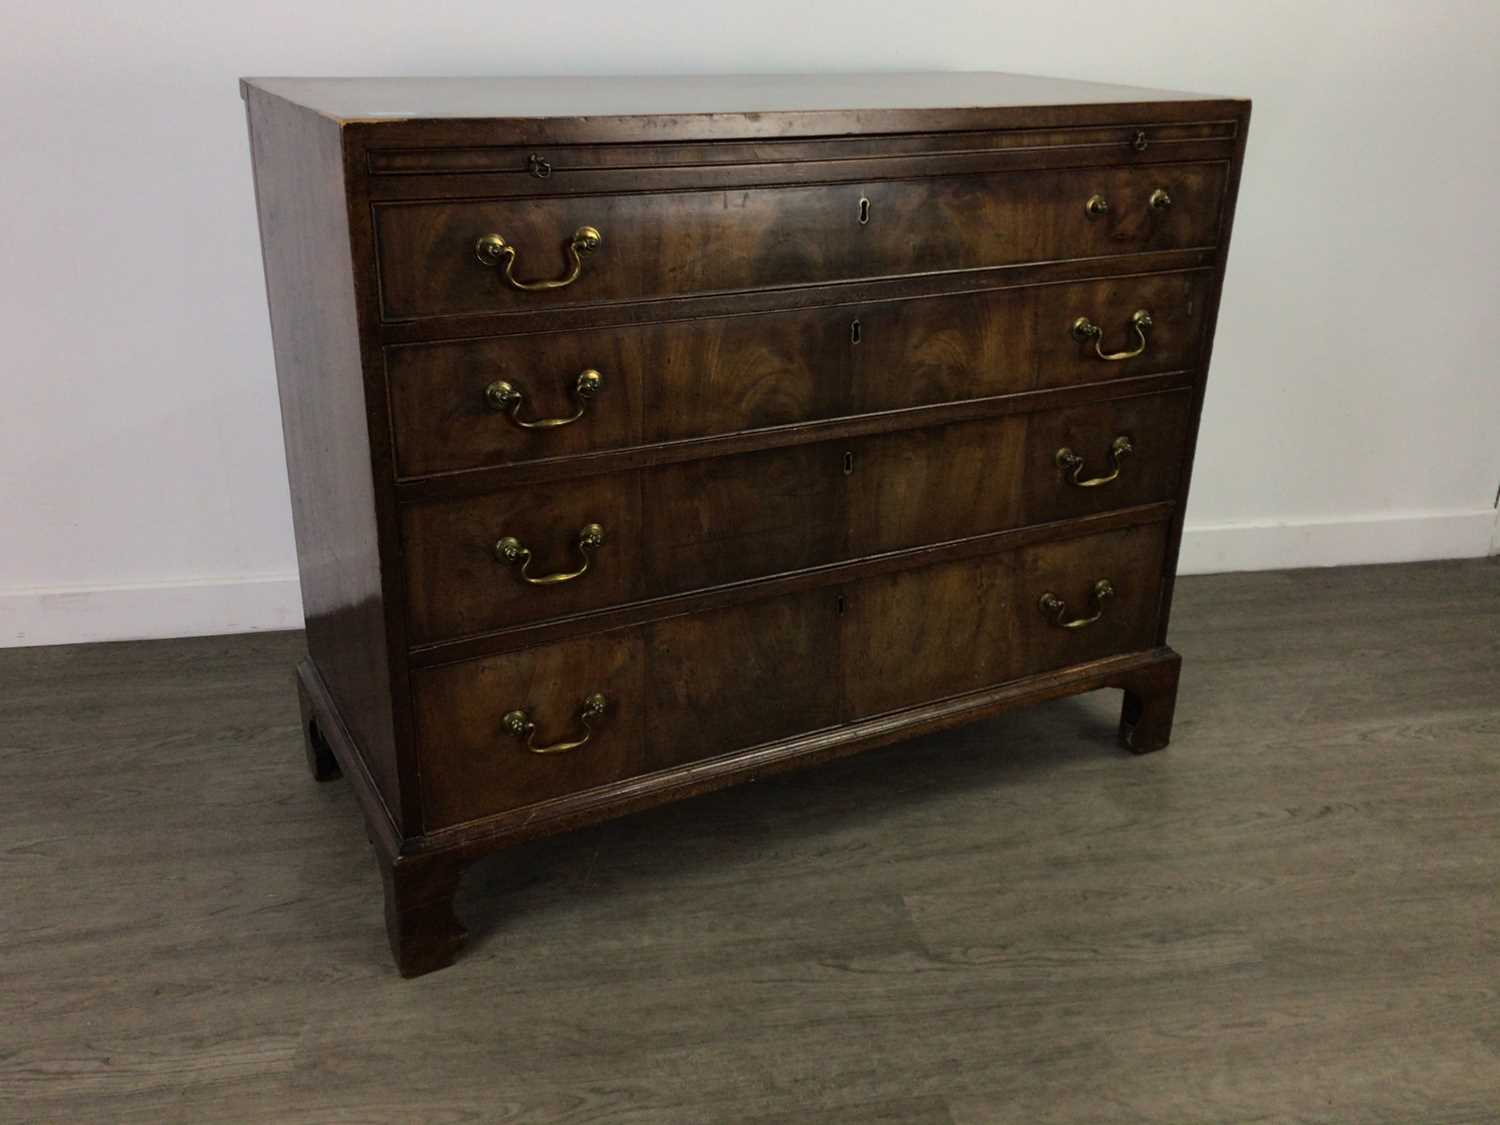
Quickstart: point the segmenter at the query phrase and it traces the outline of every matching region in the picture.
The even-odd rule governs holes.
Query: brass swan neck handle
[[[1126,435],[1119,435],[1112,441],[1109,453],[1110,472],[1106,475],[1082,480],[1082,473],[1085,463],[1085,459],[1066,446],[1059,449],[1055,456],[1055,461],[1064,474],[1064,480],[1071,485],[1082,488],[1098,487],[1112,482],[1121,475],[1121,458],[1136,452],[1131,439]]]
[[[571,581],[580,577],[588,571],[591,560],[590,551],[599,547],[605,542],[605,532],[601,525],[589,522],[578,533],[575,544],[583,562],[574,570],[536,576],[528,574],[528,568],[532,558],[532,551],[513,536],[505,536],[498,540],[494,547],[495,556],[500,562],[510,565],[519,564],[518,576],[528,584],[536,586],[549,586]]]
[[[1103,352],[1102,343],[1103,329],[1085,316],[1077,317],[1070,328],[1074,339],[1083,344],[1092,341],[1097,357],[1104,361],[1117,362],[1132,359],[1145,353],[1148,345],[1147,333],[1152,327],[1153,321],[1149,310],[1141,309],[1131,314],[1130,323],[1136,334],[1138,343],[1133,349],[1110,353]]]
[[[594,732],[592,724],[606,713],[608,705],[605,695],[595,692],[584,699],[577,715],[584,731],[580,737],[540,746],[534,742],[536,725],[524,709],[511,710],[502,717],[502,724],[508,733],[524,741],[525,749],[534,754],[553,754],[576,750],[589,742]]]
[[[1095,582],[1090,592],[1090,605],[1093,611],[1089,616],[1069,619],[1066,603],[1051,592],[1044,593],[1039,600],[1040,611],[1049,618],[1054,626],[1065,629],[1076,629],[1085,627],[1100,620],[1104,612],[1104,602],[1115,595],[1115,590],[1109,579],[1102,578]]]
[[[582,418],[593,398],[603,388],[603,377],[596,369],[584,369],[576,378],[572,393],[578,404],[573,414],[563,417],[524,420],[518,416],[525,396],[524,391],[516,383],[506,380],[495,380],[484,389],[486,403],[495,411],[505,413],[514,426],[528,430],[551,429],[570,425]]]
[[[602,232],[591,226],[582,226],[575,232],[567,247],[572,267],[563,278],[532,281],[524,281],[515,277],[513,272],[518,252],[516,247],[496,232],[481,236],[475,244],[475,255],[482,264],[492,267],[503,265],[503,276],[506,282],[515,289],[526,291],[544,291],[565,287],[579,279],[583,267],[582,256],[592,253],[602,242]]]

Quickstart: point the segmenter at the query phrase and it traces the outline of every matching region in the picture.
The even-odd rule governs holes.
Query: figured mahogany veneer
[[[626,80],[245,80],[310,654],[297,676],[313,776],[350,779],[380,858],[391,947],[405,976],[447,965],[464,939],[451,902],[465,864],[508,844],[1047,699],[1106,686],[1124,689],[1121,740],[1140,753],[1169,740],[1180,658],[1164,644],[1175,559],[1249,113],[1248,102],[998,75],[887,75],[829,78]]]
[[[421,670],[414,678],[425,799],[432,825],[439,828],[692,762],[724,756],[790,735],[855,721],[1114,653],[1149,649],[1157,611],[1165,527],[1160,523],[942,563],[589,636],[495,657]],[[494,738],[505,712],[525,703],[546,740],[573,732],[581,696],[597,690],[611,705],[586,754],[516,756]],[[1097,627],[1071,635],[1052,627],[1036,603],[1049,590],[1085,609],[1089,588],[1100,577],[1109,577],[1116,595]],[[725,638],[736,638],[733,660],[724,660]]]
[[[1162,394],[1108,401],[1029,415],[1015,415],[697,460],[608,475],[524,485],[478,496],[409,503],[401,511],[411,638],[427,644],[592,610],[1057,520],[1173,499],[1184,461],[1193,393],[1184,388]],[[541,588],[527,584],[495,556],[494,545],[508,535],[534,550],[534,573],[566,571],[577,564],[577,532],[593,522],[604,527],[607,541],[593,552],[589,569],[576,580]],[[1074,449],[1084,460],[1085,480],[1109,470],[1111,446],[1121,435],[1131,439],[1133,452],[1120,461],[1120,476],[1107,486],[1076,487],[1055,460],[1059,449]]]
[[[399,473],[410,477],[747,431],[1136,376],[1196,369],[1213,273],[1199,270],[901,300],[833,305],[809,309],[582,331],[565,327],[543,333],[387,348],[385,355]],[[565,416],[577,406],[574,389],[579,371],[599,370],[605,385],[587,406],[588,424],[545,431],[518,428],[486,401],[485,388],[503,378],[525,389],[527,418]],[[1149,350],[1137,358],[1104,366],[1070,331],[1079,315],[1099,321],[1112,345],[1130,342],[1129,317],[1140,308],[1153,316]]]
[[[1227,169],[1220,163],[977,175],[750,190],[565,197],[468,203],[381,204],[376,208],[384,314],[392,320],[512,308],[569,305],[802,285],[943,270],[974,270],[1017,263],[1214,246]],[[521,252],[520,277],[559,274],[568,237],[582,227],[595,227],[604,236],[585,267],[589,283],[535,293],[508,289],[475,258],[476,233],[498,232]],[[1085,203],[1098,195],[1109,204],[1105,214],[1089,215]],[[1153,208],[1151,200],[1158,191],[1170,195],[1170,206]]]

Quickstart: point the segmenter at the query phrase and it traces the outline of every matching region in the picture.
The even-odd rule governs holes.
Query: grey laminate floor
[[[1473,1122],[1500,1121],[1500,560],[1182,580],[1172,636],[1186,659],[1174,746],[1138,761],[1113,747],[1116,693],[1085,697],[518,849],[472,870],[459,904],[474,937],[456,967],[409,983],[396,978],[384,944],[378,876],[346,786],[313,784],[304,772],[292,679],[296,634],[0,652],[0,1118],[70,1122],[902,1122]]]

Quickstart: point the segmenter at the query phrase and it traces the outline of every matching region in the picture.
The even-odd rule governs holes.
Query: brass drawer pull
[[[519,577],[528,584],[540,586],[553,585],[573,580],[583,575],[588,569],[591,561],[589,551],[600,547],[605,541],[605,530],[597,523],[586,524],[579,532],[576,541],[576,546],[583,560],[580,566],[574,571],[556,573],[533,577],[527,571],[533,553],[513,536],[504,536],[495,545],[494,551],[498,560],[507,564],[520,564]]]
[[[1072,324],[1071,335],[1081,343],[1092,341],[1096,353],[1101,360],[1113,362],[1128,360],[1144,354],[1148,344],[1147,334],[1154,322],[1148,310],[1141,309],[1132,314],[1130,322],[1138,338],[1137,346],[1129,350],[1105,354],[1102,348],[1103,329],[1085,316],[1078,317]]]
[[[527,291],[542,291],[565,287],[578,279],[582,270],[582,256],[595,250],[602,241],[602,234],[594,227],[584,225],[575,232],[568,246],[572,269],[561,279],[534,281],[521,281],[512,276],[518,249],[498,234],[486,234],[478,239],[474,250],[478,259],[485,266],[495,266],[504,261],[503,274],[506,282],[516,289]]]
[[[524,399],[524,392],[512,382],[500,380],[490,383],[485,389],[485,399],[489,406],[496,411],[506,413],[512,423],[520,428],[529,430],[557,428],[571,424],[582,418],[590,401],[602,388],[603,382],[602,375],[595,369],[586,369],[577,376],[573,390],[578,406],[572,415],[559,418],[546,418],[527,421],[519,418],[519,410]]]
[[[1131,439],[1125,435],[1119,435],[1111,444],[1109,458],[1111,469],[1109,475],[1080,480],[1085,461],[1069,447],[1060,448],[1055,455],[1056,464],[1064,471],[1064,480],[1071,485],[1083,488],[1092,488],[1107,484],[1118,478],[1121,472],[1121,458],[1135,452]]]
[[[1086,215],[1092,220],[1105,216],[1111,212],[1111,206],[1107,198],[1101,194],[1095,193],[1089,197],[1085,204]],[[1171,207],[1173,202],[1168,191],[1163,188],[1156,188],[1148,198],[1148,205],[1152,210],[1163,211]],[[1134,145],[1137,151],[1144,151],[1148,143],[1144,133],[1137,133]]]
[[[502,723],[505,729],[514,736],[524,740],[526,750],[536,754],[553,754],[575,750],[585,745],[593,735],[592,722],[604,715],[607,709],[607,700],[602,693],[593,693],[585,698],[580,708],[579,719],[584,729],[583,737],[542,746],[534,744],[535,724],[524,709],[513,710],[503,716]]]
[[[1103,603],[1116,594],[1110,580],[1102,578],[1093,585],[1090,594],[1090,604],[1094,610],[1090,616],[1071,619],[1067,619],[1067,604],[1050,592],[1043,593],[1038,604],[1043,614],[1050,618],[1054,626],[1066,629],[1076,629],[1088,626],[1097,621],[1103,616]]]

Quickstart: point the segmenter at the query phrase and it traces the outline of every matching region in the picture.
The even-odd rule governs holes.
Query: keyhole
[[[871,204],[869,199],[865,197],[861,197],[859,201],[859,214],[858,221],[860,225],[866,225],[869,221]]]
[[[835,610],[837,615],[842,616],[846,613],[847,607],[847,600],[844,594],[840,593],[835,596]]]
[[[843,474],[847,476],[852,474],[854,467],[854,453],[851,451],[846,451],[843,456]]]
[[[851,343],[856,345],[860,343],[862,338],[862,328],[860,320],[857,317],[851,321],[850,330],[850,335]]]

